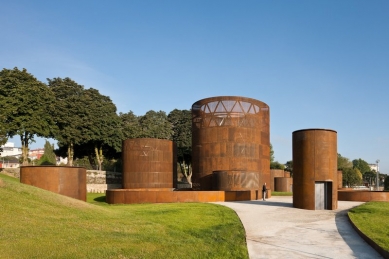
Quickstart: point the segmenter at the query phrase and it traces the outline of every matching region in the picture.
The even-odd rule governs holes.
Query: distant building
[[[369,166],[372,172],[373,171],[377,171],[375,172],[379,171],[379,168],[377,164],[369,164]]]
[[[34,159],[38,160],[43,156],[44,152],[44,148],[36,148],[38,149],[33,149],[29,151],[29,155],[28,155],[31,160],[36,160]]]
[[[21,157],[22,153],[22,148],[20,147],[16,147],[15,148],[14,143],[8,142],[7,143],[1,146],[2,150],[0,157],[12,156],[13,157],[17,158]]]
[[[0,159],[0,168],[18,168],[20,166],[19,159],[15,157],[7,157],[7,159],[6,160],[2,159]]]

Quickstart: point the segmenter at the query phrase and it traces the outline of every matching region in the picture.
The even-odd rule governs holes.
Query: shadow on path
[[[369,244],[365,242],[353,228],[348,218],[348,212],[350,208],[349,209],[338,211],[335,216],[335,221],[336,227],[340,235],[343,239],[344,241],[358,258],[381,258],[378,254],[376,255],[372,255],[365,251],[361,251],[361,243],[364,243],[372,249],[374,248],[369,245]]]
[[[289,202],[284,202],[268,201],[270,200],[262,201],[259,200],[255,201],[234,201],[234,203],[248,204],[252,205],[265,206],[285,207],[293,208],[293,204]]]

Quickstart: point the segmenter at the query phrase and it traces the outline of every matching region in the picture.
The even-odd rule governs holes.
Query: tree
[[[139,120],[141,131],[139,137],[144,138],[151,138],[166,139],[171,140],[172,138],[173,132],[171,123],[169,122],[166,114],[164,111],[160,111],[156,112],[150,109],[144,116],[140,116]]]
[[[389,191],[389,176],[386,176],[384,182],[384,189],[385,191]]]
[[[119,117],[121,121],[121,129],[123,136],[123,140],[128,139],[140,137],[141,129],[139,122],[139,118],[131,111],[127,112],[129,113],[119,113]]]
[[[108,96],[101,95],[98,90],[91,88],[84,91],[84,103],[88,120],[84,122],[84,125],[82,129],[83,135],[86,136],[86,144],[93,148],[98,167],[98,171],[102,169],[102,163],[104,159],[104,155],[108,153],[107,151],[111,149],[111,154],[116,153],[121,151],[121,146],[123,138],[121,127],[121,122],[119,117],[116,113],[116,107]]]
[[[270,142],[270,165],[273,161],[274,162],[275,157],[274,156],[274,152],[272,144]]]
[[[349,186],[349,187],[353,186],[360,185],[362,181],[362,175],[360,171],[356,168],[345,168],[342,170],[343,182],[343,186]]]
[[[274,152],[272,144],[270,144],[270,169],[282,169],[282,171],[285,167],[285,166],[277,161],[275,161],[274,154]]]
[[[171,123],[173,132],[172,137],[173,141],[177,144],[177,161],[180,167],[181,171],[187,180],[190,184],[192,183],[191,179],[192,175],[191,159],[192,145],[192,132],[191,128],[192,124],[192,115],[190,110],[181,110],[175,109],[169,113],[168,117],[168,121]]]
[[[12,137],[16,135],[20,136],[22,151],[22,155],[23,165],[28,165],[28,155],[29,145],[34,141],[34,136],[45,137],[53,137],[56,127],[52,117],[52,113],[54,109],[54,97],[51,91],[46,85],[39,81],[25,69],[21,70],[15,67],[13,70],[5,69],[0,72],[0,105],[2,108],[2,122],[6,127],[5,131],[7,137]]]
[[[338,170],[343,170],[345,168],[349,168],[353,167],[353,165],[351,161],[347,158],[342,156],[342,155],[338,153],[337,156],[337,166]]]
[[[55,122],[58,127],[58,130],[55,135],[55,139],[59,141],[58,145],[60,150],[67,151],[65,152],[60,152],[59,155],[68,157],[68,165],[73,166],[74,148],[75,145],[86,142],[86,138],[82,131],[85,121],[89,120],[86,113],[84,102],[84,87],[78,84],[70,78],[67,77],[63,79],[59,78],[47,79],[49,88],[51,89],[55,97],[55,108],[53,112],[53,117],[55,118]]]
[[[352,162],[354,168],[356,168],[363,174],[367,172],[370,172],[371,170],[371,169],[368,163],[360,158],[358,159],[354,159]]]
[[[52,144],[50,144],[50,142],[46,140],[44,147],[44,153],[40,159],[38,160],[38,164],[41,165],[56,165],[56,156],[54,152],[54,148]]]
[[[287,161],[285,165],[285,169],[283,170],[290,172],[292,178],[293,174],[293,161],[291,160],[289,161]]]
[[[285,166],[277,161],[274,161],[270,163],[270,169],[279,169],[284,170],[285,168]]]

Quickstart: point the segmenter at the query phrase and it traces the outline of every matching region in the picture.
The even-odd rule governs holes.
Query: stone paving
[[[347,211],[351,208],[362,204],[362,202],[356,202],[338,201],[338,210],[319,210],[313,211],[293,208],[292,203],[292,197],[276,197],[274,196],[266,201],[261,201],[223,202],[219,204],[229,207],[236,211],[242,222],[246,231],[246,236],[249,254],[250,258],[319,258],[359,258],[363,259],[374,258],[383,258],[361,238],[350,225],[347,216]]]

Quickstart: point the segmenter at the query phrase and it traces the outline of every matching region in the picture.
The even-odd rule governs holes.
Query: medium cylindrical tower
[[[263,102],[250,98],[231,96],[221,96],[199,100],[192,105],[192,149],[193,187],[202,190],[209,190],[222,188],[222,190],[246,190],[249,186],[256,189],[266,181],[269,189],[270,181],[270,131],[269,106]],[[236,181],[230,181],[225,177],[232,177],[231,175],[240,179]],[[212,174],[218,171],[223,171],[223,173],[217,173],[217,179],[213,179]],[[258,177],[253,177],[253,173],[258,174]],[[241,179],[250,179],[250,184],[245,180]],[[234,186],[226,186],[226,183]]]
[[[333,130],[323,129],[306,129],[293,132],[293,206],[297,208],[314,210],[317,209],[328,209],[330,210],[337,209],[337,192],[338,186],[337,181],[338,177],[337,170],[337,132]]]
[[[137,139],[130,139],[124,140],[122,146],[123,168],[123,188],[126,189],[153,188],[173,188],[173,172],[175,172],[176,166],[176,146],[173,141],[160,139],[146,138],[141,138]]]

